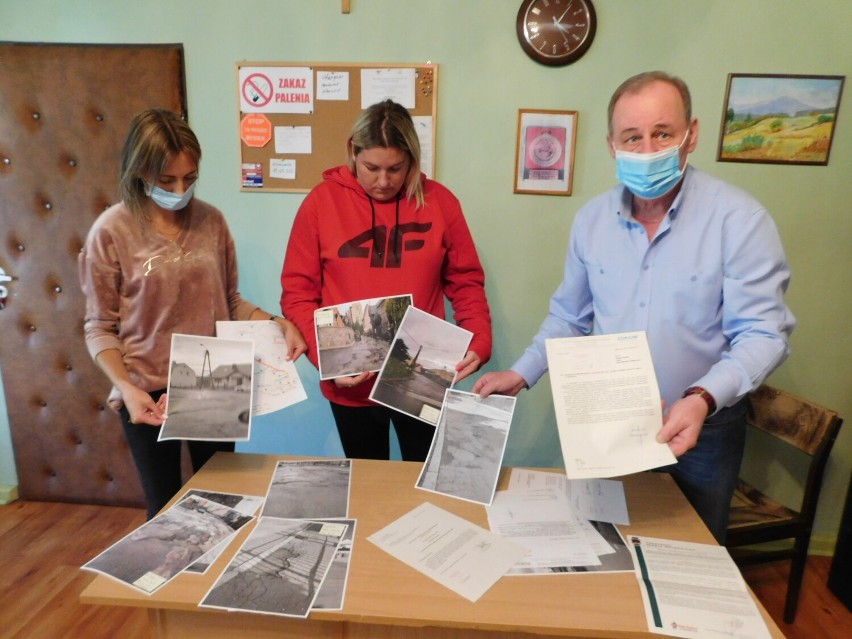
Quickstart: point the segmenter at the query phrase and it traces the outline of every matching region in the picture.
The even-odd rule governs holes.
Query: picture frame
[[[728,77],[716,161],[775,164],[806,165],[828,165],[845,76],[729,73]]]
[[[527,109],[518,109],[514,193],[525,194],[556,195],[568,196],[572,194],[576,135],[578,111]]]

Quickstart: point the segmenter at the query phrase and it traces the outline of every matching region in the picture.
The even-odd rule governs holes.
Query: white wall
[[[821,402],[852,419],[852,337],[849,330],[852,221],[852,111],[848,94],[842,104],[828,167],[753,165],[715,162],[727,75],[732,72],[849,75],[852,70],[852,3],[827,0],[700,0],[598,0],[598,35],[588,54],[573,66],[551,69],[533,63],[521,51],[514,32],[519,0],[354,0],[351,15],[341,14],[338,0],[258,0],[248,3],[225,0],[143,0],[132,4],[103,0],[0,0],[0,40],[108,43],[181,42],[185,47],[190,120],[205,149],[199,195],[224,209],[237,242],[243,294],[272,311],[279,300],[279,273],[290,228],[301,194],[240,193],[235,68],[236,61],[431,62],[439,64],[437,177],[460,197],[486,269],[496,340],[491,369],[507,368],[526,345],[546,312],[548,298],[558,283],[569,227],[575,212],[587,199],[614,184],[613,165],[605,146],[606,104],[615,85],[633,73],[658,67],[683,76],[693,89],[695,113],[703,125],[692,163],[751,191],[771,210],[778,224],[795,274],[788,299],[800,323],[792,339],[793,356],[770,380],[785,389]],[[579,111],[573,196],[567,197],[512,194],[517,110],[521,108],[566,109]],[[336,455],[339,448],[327,407],[318,394],[315,374],[305,362],[300,363],[310,401],[258,421],[251,447],[278,452]],[[506,456],[509,464],[559,466],[561,460],[547,380],[520,398]],[[831,459],[817,523],[815,544],[830,552],[852,466],[852,433],[843,431]],[[793,496],[799,488],[779,466],[771,479]],[[0,441],[8,428],[0,412]]]

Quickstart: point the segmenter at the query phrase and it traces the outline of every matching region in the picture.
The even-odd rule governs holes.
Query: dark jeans
[[[127,407],[122,407],[120,414],[126,440],[129,446],[142,486],[145,498],[148,519],[153,518],[183,486],[181,467],[181,440],[157,441],[161,427],[131,423]],[[217,451],[234,452],[234,442],[187,441],[193,472],[197,472]],[[165,390],[150,392],[154,402],[158,400]]]
[[[731,501],[739,472],[745,443],[748,400],[744,399],[731,407],[723,409],[707,419],[703,426],[696,446],[679,458],[677,464],[658,469],[670,473],[682,491],[720,544],[725,543]]]
[[[330,402],[345,456],[349,458],[376,459],[390,459],[389,427],[392,420],[398,439],[403,460],[408,461],[424,461],[428,454],[435,431],[435,427],[421,420],[382,406],[352,407]]]

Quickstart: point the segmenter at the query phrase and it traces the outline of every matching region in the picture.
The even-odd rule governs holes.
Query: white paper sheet
[[[757,608],[736,565],[724,547],[718,546],[645,537],[631,536],[628,540],[642,594],[649,630],[653,633],[691,638],[770,639],[770,633]]]
[[[254,67],[240,66],[238,72],[240,107],[241,113],[298,113],[309,114],[314,112],[314,75],[312,67],[299,67],[277,66]]]
[[[260,415],[276,411],[308,399],[294,363],[286,360],[286,342],[279,326],[268,321],[216,321],[217,336],[250,340],[255,344],[254,357],[254,382],[252,411],[253,415]]]
[[[312,154],[312,127],[308,126],[276,126],[274,129],[275,152],[281,154]]]
[[[370,536],[368,540],[386,552],[469,600],[475,602],[527,552],[523,546],[509,539],[505,539],[429,503],[425,502],[394,522]]]
[[[296,161],[293,159],[286,159],[270,158],[269,167],[270,178],[294,180],[296,177]]]
[[[419,116],[413,115],[412,118],[420,145],[420,164],[421,171],[429,177],[433,177],[434,171],[434,156],[432,142],[434,133],[433,128],[433,120],[432,116]]]
[[[375,68],[361,70],[361,108],[365,109],[373,104],[389,99],[400,104],[408,109],[413,109],[416,105],[415,93],[416,75],[414,68]]]
[[[517,468],[513,468],[510,478],[510,490],[533,491],[538,490],[553,489],[565,494],[575,513],[585,519],[629,526],[629,516],[622,481],[602,479],[568,480],[564,474]]]
[[[604,478],[629,474],[675,463],[676,459],[667,445],[656,442],[655,437],[662,424],[662,405],[650,353],[644,332],[554,339],[545,340],[552,392],[561,446],[568,479]]]
[[[345,101],[349,99],[349,73],[341,71],[317,71],[316,76],[316,100],[328,100]]]
[[[514,539],[529,549],[529,554],[520,559],[513,568],[518,569],[567,566],[593,566],[601,563],[597,552],[580,521],[571,509],[565,496],[552,491],[537,491],[533,494],[515,491],[498,491],[487,511],[490,529],[503,537]]]

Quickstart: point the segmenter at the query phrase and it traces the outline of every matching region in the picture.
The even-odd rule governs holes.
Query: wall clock
[[[575,62],[587,52],[595,36],[597,20],[594,8],[590,0],[525,0],[521,3],[516,22],[517,33],[522,49],[535,61],[548,66],[562,66]]]

